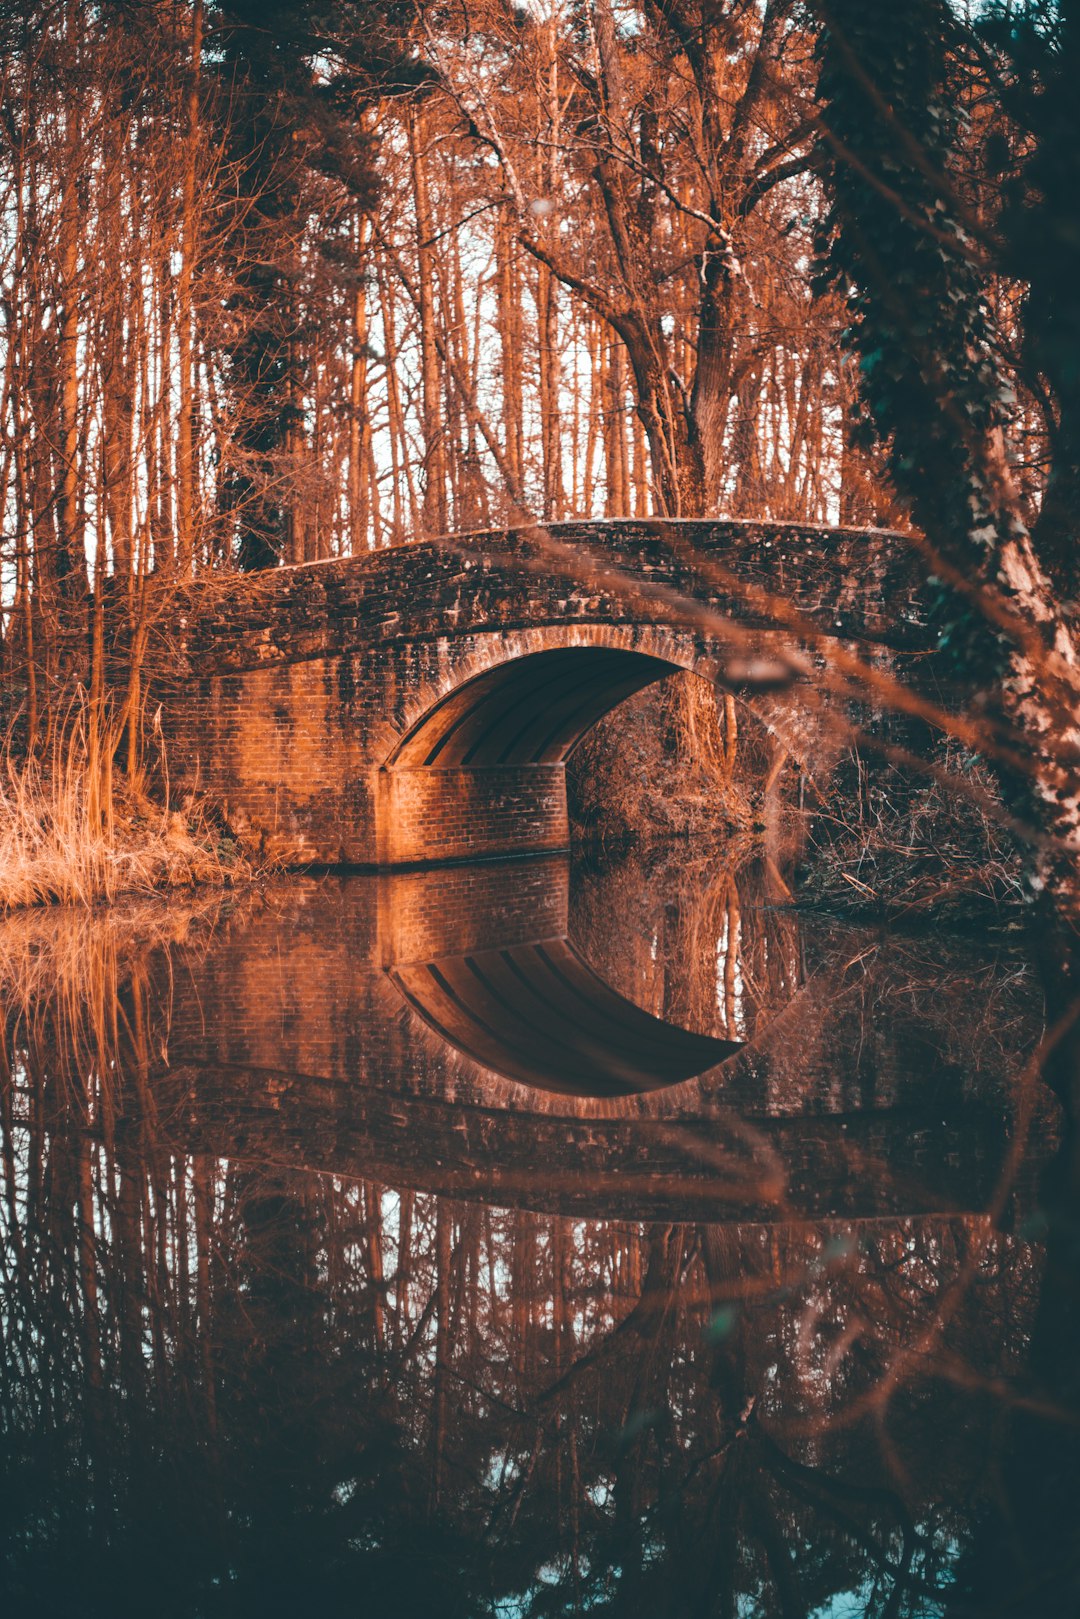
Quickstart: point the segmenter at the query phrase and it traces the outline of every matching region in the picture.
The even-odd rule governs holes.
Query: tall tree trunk
[[[186,576],[192,569],[195,547],[195,450],[196,416],[193,340],[194,309],[193,304],[194,268],[197,251],[196,189],[200,128],[200,82],[203,42],[203,0],[191,0],[189,80],[186,99],[186,121],[181,202],[181,259],[176,302],[178,349],[177,496],[177,551],[179,572]]]
[[[561,413],[561,373],[557,321],[557,296],[552,273],[542,262],[537,268],[537,329],[539,372],[539,398],[541,421],[541,452],[543,483],[542,513],[545,521],[556,521],[562,516],[563,496]]]
[[[397,372],[398,359],[396,309],[392,287],[392,277],[388,274],[384,263],[380,263],[378,274],[381,316],[385,343],[385,366],[387,393],[388,424],[394,484],[394,512],[395,544],[418,535],[421,527],[420,506],[415,483]],[[406,531],[401,502],[401,488],[404,481],[408,499],[408,535]]]
[[[604,374],[605,392],[605,434],[607,493],[607,515],[611,517],[627,516],[629,512],[625,426],[624,352],[621,343],[616,339],[606,345]]]
[[[368,465],[371,453],[371,425],[367,399],[367,384],[369,337],[368,326],[368,293],[364,264],[371,231],[370,217],[365,215],[359,219],[356,237],[356,284],[353,300],[352,359],[350,377],[349,468],[349,519],[350,547],[354,555],[370,548],[370,489]]]
[[[442,414],[438,351],[436,338],[432,254],[433,225],[428,182],[426,154],[424,150],[425,126],[420,109],[414,103],[408,112],[408,136],[416,227],[421,356],[425,480],[422,517],[423,528],[428,535],[444,534],[448,527],[446,496],[446,458]]]
[[[498,212],[495,244],[499,325],[502,426],[508,465],[518,487],[522,487],[524,435],[522,413],[523,402],[522,365],[523,356],[520,263],[515,241],[510,231],[507,205],[503,203]]]
[[[62,190],[58,268],[61,303],[58,336],[59,376],[59,457],[60,489],[56,573],[68,627],[77,634],[85,625],[85,604],[88,591],[87,568],[80,517],[79,482],[79,300],[81,288],[79,253],[81,224],[79,194],[82,161],[80,120],[75,96],[68,103],[65,126],[67,161]],[[65,43],[72,63],[77,59],[79,24],[74,5],[68,0],[63,12]],[[76,652],[72,672],[85,668],[81,645]]]

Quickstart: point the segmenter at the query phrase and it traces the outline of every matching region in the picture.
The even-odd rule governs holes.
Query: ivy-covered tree
[[[930,546],[928,567],[939,586],[939,639],[1012,805],[1030,824],[1030,887],[1053,926],[1040,937],[1053,940],[1051,979],[1064,997],[1076,993],[1080,919],[1080,671],[1073,625],[1051,577],[1060,577],[1062,518],[1044,556],[1041,533],[1026,526],[1009,459],[1013,387],[991,311],[990,282],[1022,258],[1015,243],[999,242],[965,194],[959,158],[964,116],[955,75],[962,52],[980,44],[945,0],[914,0],[902,7],[867,7],[858,0],[832,0],[821,6],[818,165],[831,202],[820,249],[825,277],[838,284],[847,298],[850,343],[861,370],[865,431],[883,444],[894,485]],[[1005,215],[1004,226],[1054,239],[1059,198],[1032,181],[1022,206]],[[1052,290],[1034,276],[1027,300],[1026,352],[1038,355],[1055,323]],[[1056,170],[1057,120],[1041,142],[1033,136],[1028,177]],[[1043,373],[1047,387],[1063,386],[1052,366]]]
[[[378,190],[374,144],[362,126],[361,113],[370,96],[416,77],[403,49],[408,17],[403,5],[376,6],[365,0],[233,0],[214,8],[219,72],[226,86],[227,135],[239,196],[235,245],[239,338],[227,356],[227,372],[237,427],[232,438],[235,463],[222,483],[221,497],[234,514],[237,556],[242,568],[256,570],[275,565],[287,555],[290,530],[289,465],[302,414],[309,334],[301,301],[301,243],[311,214],[331,221],[335,211],[370,209]]]
[[[1073,600],[1080,594],[1080,546],[1077,542],[1077,514],[1080,510],[1080,262],[1080,119],[1077,108],[1077,86],[1080,82],[1080,4],[1075,0],[1036,0],[1024,5],[995,3],[982,17],[977,38],[992,69],[1002,126],[987,143],[985,158],[989,174],[999,176],[1002,204],[997,223],[1004,269],[1023,286],[1021,376],[1034,395],[1044,403],[1051,455],[1045,492],[1033,533],[1038,557],[1062,595]]]

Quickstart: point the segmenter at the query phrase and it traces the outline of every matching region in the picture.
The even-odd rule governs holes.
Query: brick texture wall
[[[395,772],[394,758],[411,731],[466,682],[528,656],[571,646],[618,648],[738,689],[800,759],[830,747],[817,705],[801,702],[796,684],[777,694],[771,671],[782,665],[791,634],[770,622],[760,592],[771,591],[829,634],[892,648],[893,658],[926,644],[925,617],[905,542],[894,535],[791,525],[626,522],[480,535],[249,576],[214,577],[172,603],[149,661],[160,700],[173,788],[198,790],[218,802],[230,827],[250,845],[285,862],[370,865],[450,860],[562,847],[568,835],[561,770]]]
[[[379,863],[388,866],[489,857],[524,850],[539,852],[564,849],[570,844],[564,767],[560,765],[522,765],[502,768],[386,771],[381,774],[384,803],[379,817]]]

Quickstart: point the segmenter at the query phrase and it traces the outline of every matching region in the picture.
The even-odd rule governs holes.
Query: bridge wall
[[[570,842],[564,765],[557,764],[441,770],[425,769],[382,771],[377,782],[380,799],[376,814],[377,861],[379,865],[392,866],[500,856],[524,850],[540,853],[566,849]]]
[[[566,848],[569,836],[563,761],[458,769],[394,767],[393,758],[412,731],[466,684],[494,671],[513,671],[522,659],[571,647],[638,654],[649,679],[661,669],[690,669],[715,682],[721,652],[704,639],[648,625],[573,625],[396,643],[194,680],[166,712],[167,750],[174,787],[196,789],[220,803],[231,830],[267,856],[291,863],[397,865]],[[800,710],[788,700],[793,721]]]
[[[761,594],[770,589],[820,633],[844,639],[891,634],[910,644],[920,617],[895,537],[781,525],[625,523],[492,535],[289,569],[192,589],[158,648],[168,761],[174,787],[197,789],[218,801],[232,830],[267,855],[292,863],[396,864],[560,848],[568,839],[563,762],[579,732],[630,691],[669,669],[688,669],[741,694],[789,750],[813,768],[827,769],[830,750],[822,704],[800,694],[788,655],[798,637],[770,622]],[[450,768],[403,754],[403,745],[469,682],[505,670],[509,685],[490,699],[506,735],[513,733],[508,693],[539,737],[547,694],[538,683],[529,712],[520,661],[577,648],[602,649],[610,664],[581,677],[581,703],[562,674],[552,689],[561,727],[555,746],[534,754],[479,745]],[[769,691],[774,669],[789,670],[788,690]],[[641,665],[627,677],[628,654]]]

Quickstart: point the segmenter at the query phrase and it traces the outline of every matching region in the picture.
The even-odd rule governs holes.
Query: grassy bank
[[[140,788],[94,766],[85,706],[76,702],[42,755],[26,759],[10,743],[0,751],[0,911],[52,903],[89,904],[114,901],[120,895],[202,885],[227,886],[254,874],[236,844],[222,835],[196,806],[185,804],[184,814],[155,802]]]

